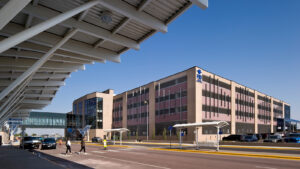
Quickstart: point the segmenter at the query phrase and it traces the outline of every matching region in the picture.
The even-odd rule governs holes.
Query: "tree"
[[[37,134],[33,133],[32,136],[37,136]]]
[[[127,132],[127,137],[129,141],[130,139],[131,132]]]
[[[155,128],[153,128],[152,137],[153,141],[155,138]]]
[[[136,139],[137,141],[139,137],[138,132],[139,131],[137,127],[136,134]]]
[[[163,139],[166,140],[167,138],[167,132],[166,128],[164,128],[163,133]]]

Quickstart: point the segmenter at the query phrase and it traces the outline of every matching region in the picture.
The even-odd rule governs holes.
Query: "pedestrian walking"
[[[84,138],[83,137],[81,141],[81,145],[80,154],[83,149],[84,153],[86,152],[86,151]]]
[[[103,141],[104,149],[105,150],[107,150],[107,141],[105,136]]]
[[[72,154],[71,149],[71,142],[68,138],[66,142],[66,146],[67,150],[66,148],[66,154],[67,154],[69,150],[70,154]]]

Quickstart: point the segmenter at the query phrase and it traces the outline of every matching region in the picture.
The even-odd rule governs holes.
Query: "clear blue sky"
[[[178,72],[194,66],[198,66],[217,74],[290,103],[292,107],[292,117],[300,120],[300,108],[299,103],[300,87],[300,0],[210,0],[209,8],[204,11],[197,7],[193,6],[168,26],[168,34],[158,33],[142,43],[140,51],[130,50],[121,55],[122,62],[118,64],[109,62],[105,64],[86,65],[86,70],[73,73],[70,78],[66,80],[66,85],[60,89],[53,101],[44,111],[65,112],[71,111],[73,100],[88,93],[96,91],[102,91],[109,88],[114,89],[116,94]]]

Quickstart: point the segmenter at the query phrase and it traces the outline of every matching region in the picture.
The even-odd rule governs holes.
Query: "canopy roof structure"
[[[105,129],[102,131],[107,132],[125,132],[130,131],[126,128],[118,128],[116,129]]]
[[[229,125],[228,122],[224,121],[212,121],[214,122],[210,122],[194,123],[178,124],[177,124],[172,127],[177,128],[181,128],[196,127],[209,126],[213,126],[219,128],[225,127],[225,126]]]
[[[167,25],[186,10],[193,4],[198,6],[203,9],[208,8],[208,0],[0,0],[0,7],[0,122],[1,125],[9,116],[25,118],[32,109],[41,109],[50,104],[56,93],[61,86],[65,85],[65,80],[69,77],[72,72],[85,69],[85,64],[92,64],[95,62],[104,63],[108,61],[119,63],[121,62],[120,55],[130,49],[140,50],[140,43],[157,32],[167,33]]]

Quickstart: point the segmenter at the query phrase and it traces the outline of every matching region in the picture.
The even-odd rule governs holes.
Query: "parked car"
[[[242,137],[242,135],[230,135],[228,136],[223,138],[222,140],[225,141],[241,141]]]
[[[0,147],[2,144],[2,136],[0,134]]]
[[[265,139],[264,142],[274,142],[272,143],[282,142],[282,137],[279,135],[269,135],[271,136],[267,136],[269,137]]]
[[[242,137],[241,141],[246,142],[254,142],[258,141],[258,139],[256,135],[246,135]]]
[[[92,140],[92,142],[99,142],[97,143],[102,142],[102,139],[99,137],[93,137]]]
[[[40,138],[38,137],[33,137],[29,136],[27,137],[23,137],[25,138],[21,140],[20,144],[20,148],[28,149],[32,149],[36,148],[38,149],[41,143]]]
[[[56,143],[55,138],[46,138],[42,141],[41,145],[41,149],[56,149]]]
[[[293,134],[289,134],[284,140],[285,142],[292,143],[300,143],[300,133],[291,133]]]

